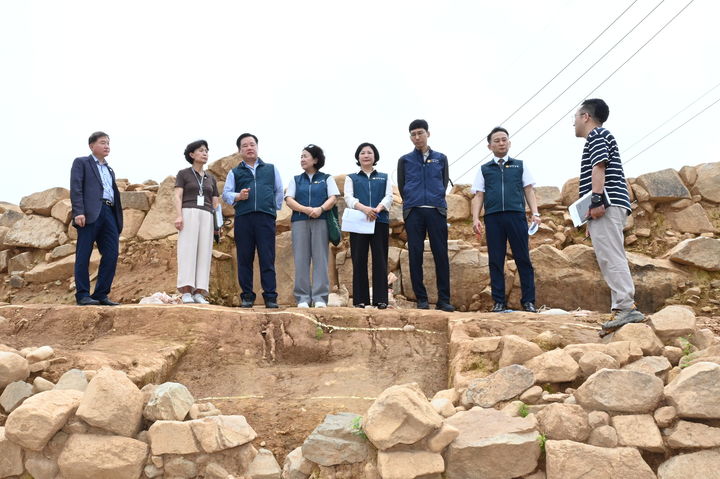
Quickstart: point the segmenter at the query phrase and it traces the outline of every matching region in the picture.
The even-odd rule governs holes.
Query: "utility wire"
[[[623,163],[625,165],[667,137],[672,134],[698,116],[703,113],[716,104],[720,101],[720,97],[713,102],[681,124],[657,140],[650,145],[639,152]]]
[[[499,124],[504,124],[516,114],[539,94],[553,81],[560,75],[586,51],[626,13],[638,0],[635,0],[622,12],[599,34],[587,45],[568,63],[527,100],[504,120]],[[657,5],[614,45],[608,50],[580,76],[539,112],[517,130],[513,133],[515,135],[542,113],[589,72],[593,68],[644,21],[651,14],[666,0],[661,0]],[[453,165],[482,143],[485,138],[481,138],[478,142],[452,162],[449,166]],[[471,167],[471,169],[484,160],[488,155]],[[462,177],[467,171],[461,175]]]
[[[582,98],[587,98],[599,88],[613,76],[655,38],[687,8],[696,0],[691,0],[679,11],[640,47],[608,76],[587,94]],[[537,137],[529,144],[514,156],[518,156],[528,149],[553,128],[576,109],[582,102],[578,102],[568,111],[547,129]]]
[[[718,83],[708,90],[692,102],[676,113],[671,117],[660,125],[626,148],[624,148],[623,153],[625,153],[632,148],[640,143],[646,138],[651,135],[670,122],[678,116],[684,112],[720,85],[720,83]]]

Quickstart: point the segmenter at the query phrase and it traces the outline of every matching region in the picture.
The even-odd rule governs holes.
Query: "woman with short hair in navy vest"
[[[321,147],[311,144],[302,149],[300,163],[303,173],[294,177],[288,186],[285,196],[286,203],[293,211],[291,218],[292,241],[295,267],[295,277],[294,294],[299,308],[308,308],[312,304],[319,309],[327,306],[329,291],[328,265],[329,243],[326,214],[335,204],[340,193],[333,176],[318,171],[325,165],[325,156]],[[310,272],[310,263],[312,262],[312,282]]]
[[[350,233],[350,243],[353,268],[353,306],[361,308],[371,304],[370,298],[368,274],[368,247],[372,252],[372,304],[381,309],[387,308],[388,298],[387,267],[389,228],[389,211],[392,204],[392,186],[387,173],[380,173],[374,167],[379,160],[379,152],[373,144],[365,142],[359,145],[355,153],[356,161],[361,170],[346,177],[344,185],[344,196],[346,207],[364,212],[369,221],[375,221],[374,234]]]

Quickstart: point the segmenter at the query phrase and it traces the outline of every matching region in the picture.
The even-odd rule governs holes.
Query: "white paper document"
[[[592,192],[589,192],[573,203],[567,208],[571,216],[573,223],[576,228],[586,223],[588,220],[587,214],[590,209]],[[612,204],[609,200],[606,190],[603,195],[605,203],[612,205]]]
[[[375,221],[369,221],[364,213],[358,210],[347,208],[345,208],[342,219],[341,227],[341,231],[348,232],[366,234],[373,234],[375,230]]]

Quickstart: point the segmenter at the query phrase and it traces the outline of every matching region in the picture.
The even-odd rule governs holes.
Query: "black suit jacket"
[[[92,156],[76,158],[73,162],[70,181],[70,197],[72,205],[72,216],[85,215],[87,225],[93,223],[98,219],[101,209],[103,197],[103,187],[101,178],[94,159]],[[115,182],[115,174],[113,169],[108,166],[112,179],[112,185],[114,193],[114,212],[117,220],[118,234],[123,230],[123,217],[120,193]]]

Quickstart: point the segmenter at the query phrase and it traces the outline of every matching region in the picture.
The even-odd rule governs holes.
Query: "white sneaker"
[[[314,303],[314,307],[317,308],[325,308],[328,306],[322,301],[318,301]]]
[[[195,293],[192,297],[195,303],[204,304],[209,304],[209,303],[203,295],[199,293]]]
[[[181,298],[183,303],[186,304],[191,303],[195,303],[195,301],[190,293],[184,293]]]
[[[306,302],[301,302],[296,306],[299,308],[309,308],[309,304]]]

